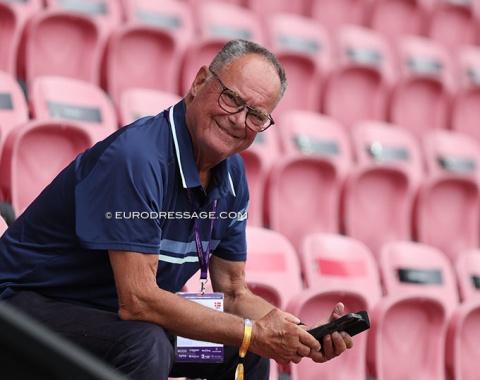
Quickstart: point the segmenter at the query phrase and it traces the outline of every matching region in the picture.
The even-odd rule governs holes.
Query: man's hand
[[[345,332],[334,332],[334,333],[327,335],[323,338],[322,347],[321,351],[312,351],[309,357],[316,362],[321,363],[325,362],[339,355],[348,349],[353,348],[353,339]],[[335,305],[335,306],[328,320],[322,321],[318,323],[314,326],[307,329],[311,329],[335,320],[344,315],[344,306],[341,302]]]

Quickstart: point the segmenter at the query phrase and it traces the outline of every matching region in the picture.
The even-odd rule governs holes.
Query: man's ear
[[[209,76],[209,71],[208,67],[205,65],[200,68],[195,77],[192,84],[190,92],[194,98],[206,82]]]

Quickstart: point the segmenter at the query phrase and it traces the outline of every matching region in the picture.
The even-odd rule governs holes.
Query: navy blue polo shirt
[[[248,191],[243,162],[238,154],[230,157],[215,167],[210,187],[205,192],[201,185],[193,154],[191,138],[185,123],[185,105],[183,101],[154,117],[143,118],[121,129],[78,156],[70,165],[66,167],[12,225],[0,240],[0,298],[7,299],[23,289],[36,291],[49,297],[95,308],[117,311],[118,303],[114,279],[107,250],[123,250],[158,255],[157,283],[160,288],[173,292],[180,290],[185,283],[199,268],[194,232],[194,219],[198,222],[200,235],[204,248],[208,246],[212,218],[214,223],[211,241],[211,253],[226,260],[242,261],[246,259],[245,219],[248,200]],[[216,213],[212,214],[213,200],[217,200]],[[193,203],[188,199],[187,188],[191,191]]]

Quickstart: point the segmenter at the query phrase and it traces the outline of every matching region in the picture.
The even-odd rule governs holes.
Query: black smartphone
[[[370,328],[370,323],[368,315],[366,311],[360,311],[356,313],[350,313],[343,316],[336,320],[324,325],[315,328],[307,331],[311,334],[318,340],[321,341],[325,335],[331,334],[335,331],[343,331],[347,332],[351,337]]]

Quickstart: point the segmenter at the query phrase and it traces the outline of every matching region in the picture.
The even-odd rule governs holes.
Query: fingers
[[[343,332],[335,332],[331,334],[324,337],[321,351],[317,353],[312,353],[310,357],[316,362],[322,363],[332,359],[338,356],[348,349],[353,348],[353,339],[347,333]]]

